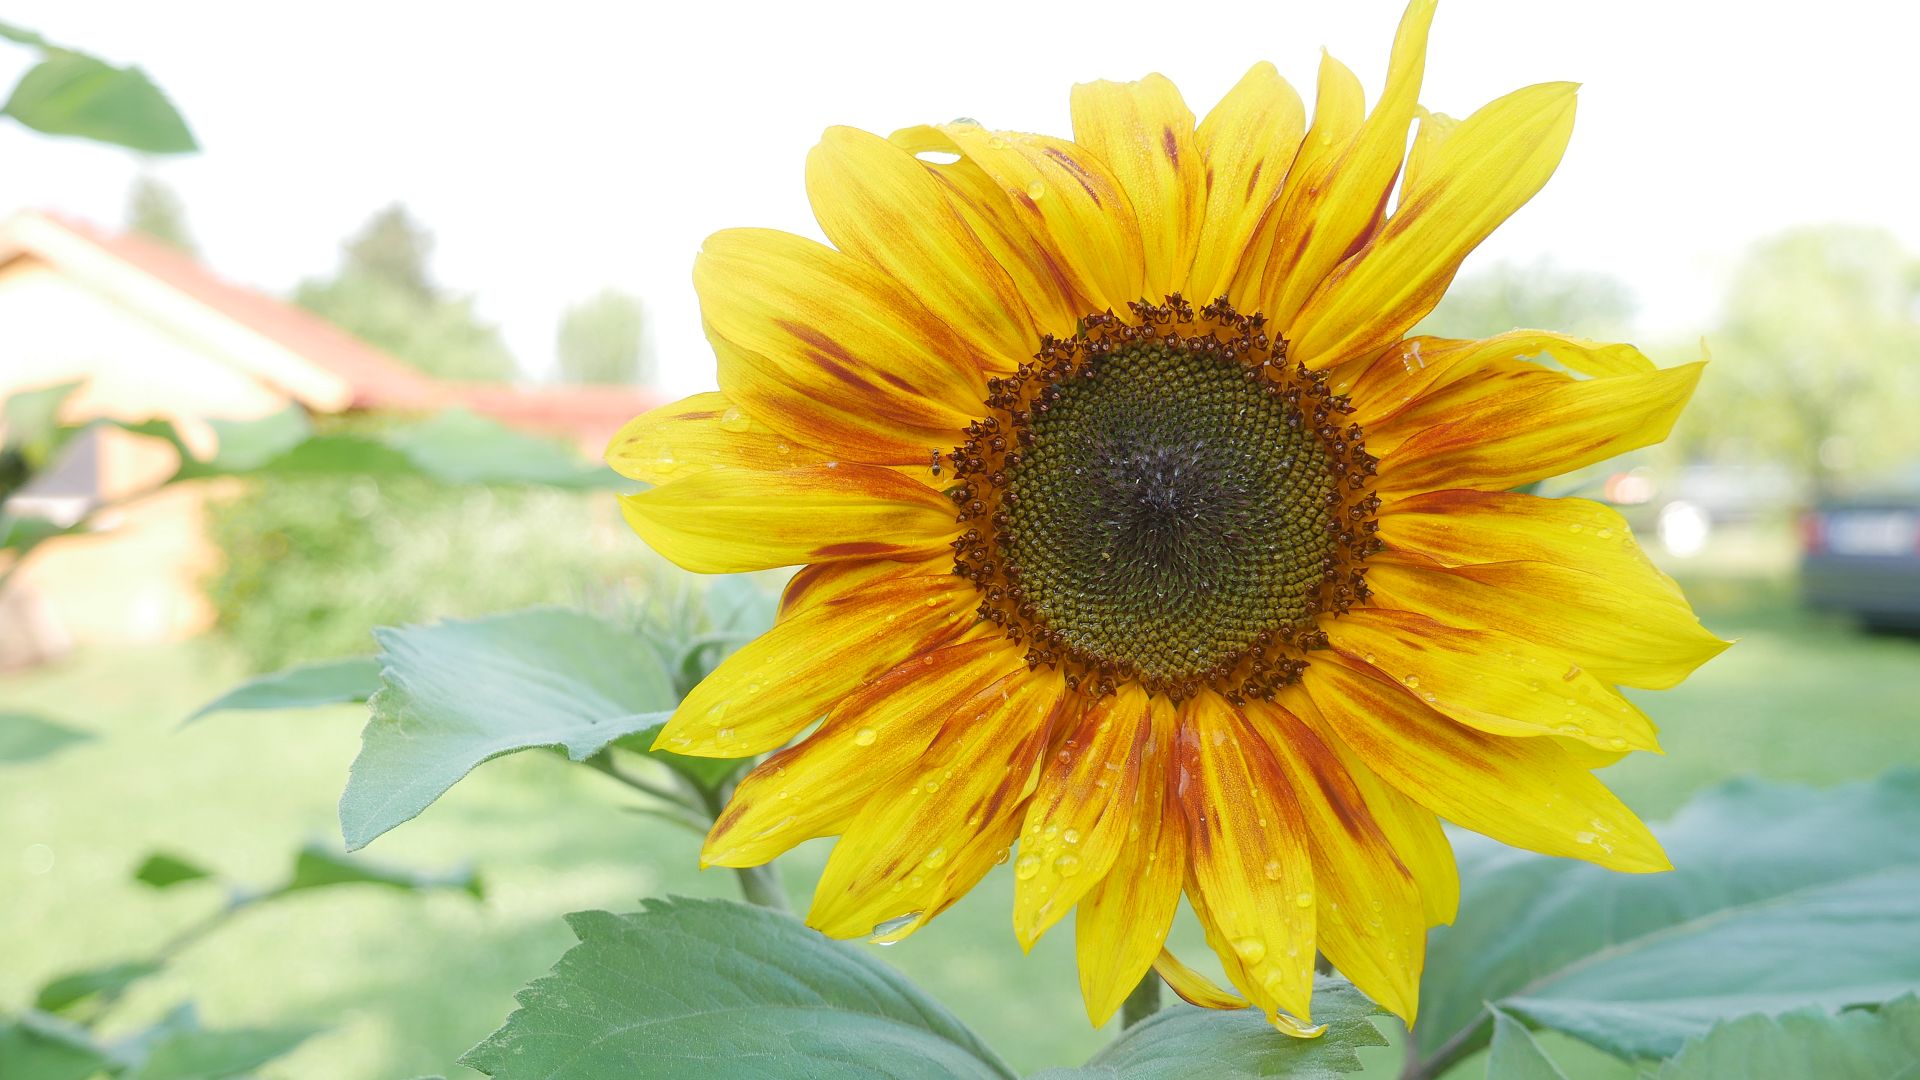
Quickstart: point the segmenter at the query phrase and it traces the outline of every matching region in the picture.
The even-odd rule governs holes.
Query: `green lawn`
[[[733,895],[726,872],[694,870],[695,837],[619,809],[633,800],[608,780],[545,755],[527,754],[486,765],[416,821],[375,842],[369,855],[430,870],[473,862],[489,886],[484,903],[456,893],[413,896],[369,887],[320,891],[249,912],[185,952],[169,974],[140,986],[122,1008],[127,1021],[150,1018],[190,996],[213,1025],[315,1021],[329,1030],[265,1072],[268,1077],[392,1078],[428,1074],[467,1075],[450,1061],[505,1017],[515,988],[547,968],[570,941],[559,915],[580,908],[628,909],[645,894]],[[159,893],[129,882],[130,871],[154,849],[182,853],[243,881],[269,883],[306,839],[338,840],[333,808],[356,745],[361,709],[344,707],[285,714],[228,714],[179,730],[180,718],[239,678],[238,662],[211,641],[95,654],[0,681],[0,707],[49,714],[101,736],[40,764],[0,768],[0,1011],[21,1005],[41,981],[62,971],[137,955],[217,907],[219,898],[191,885]],[[1677,691],[1636,696],[1662,727],[1667,757],[1636,756],[1607,774],[1618,791],[1644,814],[1666,815],[1696,789],[1744,772],[1822,783],[1872,775],[1894,765],[1920,763],[1920,640],[1863,636],[1842,622],[1798,613],[1784,589],[1733,578],[1692,583],[1708,625],[1741,642]],[[1088,1028],[1078,999],[1067,925],[1022,959],[1006,924],[1012,883],[1003,869],[930,930],[882,953],[974,1025],[1022,1070],[1080,1061],[1107,1037]],[[825,852],[815,843],[788,860],[788,883],[801,901]]]

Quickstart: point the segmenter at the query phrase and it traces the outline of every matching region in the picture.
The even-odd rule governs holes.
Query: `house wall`
[[[134,421],[161,416],[173,420],[196,455],[211,452],[215,438],[206,418],[250,419],[285,409],[291,398],[29,255],[0,266],[0,395],[81,378],[87,382],[68,402],[61,418],[72,423],[103,417]],[[0,666],[74,644],[170,639],[194,634],[209,625],[212,616],[198,585],[216,558],[201,529],[207,485],[193,483],[101,515],[102,532],[47,543],[16,575],[0,608]],[[108,429],[101,434],[97,488],[102,499],[120,499],[169,475],[177,460],[170,446]]]

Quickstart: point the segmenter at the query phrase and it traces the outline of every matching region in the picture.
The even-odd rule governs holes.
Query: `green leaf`
[[[38,47],[47,45],[46,40],[39,33],[5,22],[0,22],[0,37],[18,44]]]
[[[461,1058],[461,1063],[501,1080],[597,1080],[615,1076],[628,1080],[776,1080],[836,1076],[922,1080],[1011,1079],[1013,1073],[959,1021],[893,970],[849,945],[833,942],[784,915],[725,901],[672,898],[644,901],[643,911],[625,916],[591,910],[567,919],[580,940],[554,968],[515,995],[520,1005],[501,1028]]]
[[[1082,1067],[1045,1070],[1031,1080],[1249,1080],[1281,1076],[1293,1080],[1325,1080],[1359,1071],[1364,1067],[1356,1052],[1359,1048],[1388,1045],[1371,1018],[1381,1011],[1343,979],[1320,976],[1313,995],[1313,1019],[1327,1028],[1319,1038],[1299,1039],[1278,1032],[1255,1010],[1223,1011],[1196,1008],[1180,1004],[1161,1011],[1132,1027]]]
[[[468,867],[441,874],[428,874],[386,865],[367,859],[343,855],[317,845],[310,845],[298,854],[290,881],[277,891],[282,894],[315,888],[347,884],[372,884],[412,891],[446,888],[467,892],[476,899],[485,898],[481,879]]]
[[[526,434],[461,409],[453,409],[393,433],[386,440],[426,474],[452,483],[515,482],[584,489],[611,487],[619,482],[617,476],[601,465],[584,463],[571,449],[556,441]]]
[[[135,879],[155,888],[165,888],[181,883],[211,878],[212,872],[184,859],[167,853],[155,853],[148,856],[134,874]]]
[[[340,806],[341,827],[350,851],[416,815],[478,764],[500,755],[536,747],[560,747],[575,761],[585,760],[618,738],[660,723],[673,704],[672,687],[655,653],[644,641],[587,615],[556,609],[534,609],[481,619],[375,631],[381,649],[382,687],[370,701],[372,712]]]
[[[41,987],[35,998],[35,1008],[57,1014],[98,994],[123,990],[137,981],[161,970],[162,964],[154,959],[119,963],[72,973],[55,978]]]
[[[229,473],[255,470],[281,456],[313,435],[312,424],[300,406],[289,406],[282,411],[252,420],[239,421],[216,419],[208,421],[218,439],[215,455],[207,465],[212,471]]]
[[[1566,1075],[1546,1054],[1526,1026],[1502,1010],[1492,1009],[1494,1026],[1486,1074],[1487,1080],[1567,1080]]]
[[[1834,1014],[1819,1010],[1801,1010],[1777,1017],[1749,1016],[1716,1024],[1706,1036],[1690,1042],[1655,1072],[1642,1072],[1648,1080],[1805,1080],[1911,1080],[1920,1075],[1920,1001],[1909,995],[1875,1009],[1853,1009]]]
[[[84,1030],[43,1014],[30,1013],[13,1020],[0,1020],[0,1076],[10,1080],[87,1080],[114,1067],[114,1060],[95,1045]]]
[[[37,760],[93,738],[90,734],[33,714],[0,711],[0,764],[14,764]]]
[[[1737,781],[1697,798],[1659,832],[1676,870],[1656,875],[1622,875],[1575,861],[1540,857],[1465,837],[1457,845],[1463,881],[1460,919],[1431,936],[1416,1041],[1423,1060],[1455,1060],[1488,1041],[1487,1001],[1538,1027],[1557,1029],[1620,1057],[1666,1057],[1719,1021],[1750,1014],[1885,1001],[1920,986],[1920,772],[1907,770],[1877,780],[1822,791],[1755,780]]]
[[[14,89],[3,110],[28,127],[47,134],[75,136],[150,153],[178,153],[198,150],[195,140],[169,100],[140,68],[116,68],[92,56],[48,47],[43,61],[28,71]]]
[[[380,661],[371,657],[354,657],[299,666],[249,679],[198,710],[187,719],[189,723],[214,713],[229,710],[270,710],[314,707],[329,704],[366,701],[380,686]]]
[[[127,1080],[222,1080],[251,1074],[260,1067],[288,1053],[320,1030],[306,1027],[282,1027],[220,1030],[189,1029],[175,1032],[155,1042],[143,1063],[126,1073]]]
[[[15,449],[51,443],[59,429],[58,414],[65,401],[84,384],[84,380],[75,380],[11,394],[0,405],[0,427],[4,427],[4,440],[0,445]]]

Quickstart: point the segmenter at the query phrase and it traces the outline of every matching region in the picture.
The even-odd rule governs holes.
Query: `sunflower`
[[[1081,984],[1091,1020],[1102,1024],[1150,969],[1196,1004],[1259,1007],[1281,1029],[1307,1035],[1316,952],[1384,1007],[1413,1021],[1427,927],[1452,920],[1460,889],[1441,818],[1513,845],[1638,873],[1669,868],[1657,841],[1590,771],[1657,742],[1654,727],[1617,687],[1670,687],[1723,647],[1605,505],[1519,489],[1666,437],[1702,366],[1659,370],[1634,348],[1525,329],[1478,341],[1407,335],[1440,298],[1467,253],[1543,185],[1563,155],[1575,112],[1574,84],[1530,85],[1456,121],[1417,105],[1433,3],[1415,0],[1398,29],[1383,95],[1369,113],[1352,72],[1324,58],[1312,117],[1270,64],[1258,64],[1198,123],[1165,77],[1075,86],[1072,141],[957,122],[878,135],[832,128],[807,158],[806,189],[829,246],[775,230],[726,230],[706,241],[693,270],[721,387],[637,417],[612,441],[608,461],[653,488],[623,499],[627,521],[650,545],[687,570],[719,574],[797,565],[773,627],[724,662],[680,704],[656,745],[686,756],[769,756],[742,779],[704,845],[702,865],[755,866],[810,838],[837,835],[807,919],[826,934],[897,940],[936,917],[999,863],[1012,860],[1015,935],[1024,947],[1073,911]],[[1163,947],[1183,893],[1236,992],[1214,986]]]

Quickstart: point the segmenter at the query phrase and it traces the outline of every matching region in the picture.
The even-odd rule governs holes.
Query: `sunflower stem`
[[[1130,1029],[1160,1009],[1160,978],[1150,969],[1123,1002],[1121,1008],[1122,1031]]]

